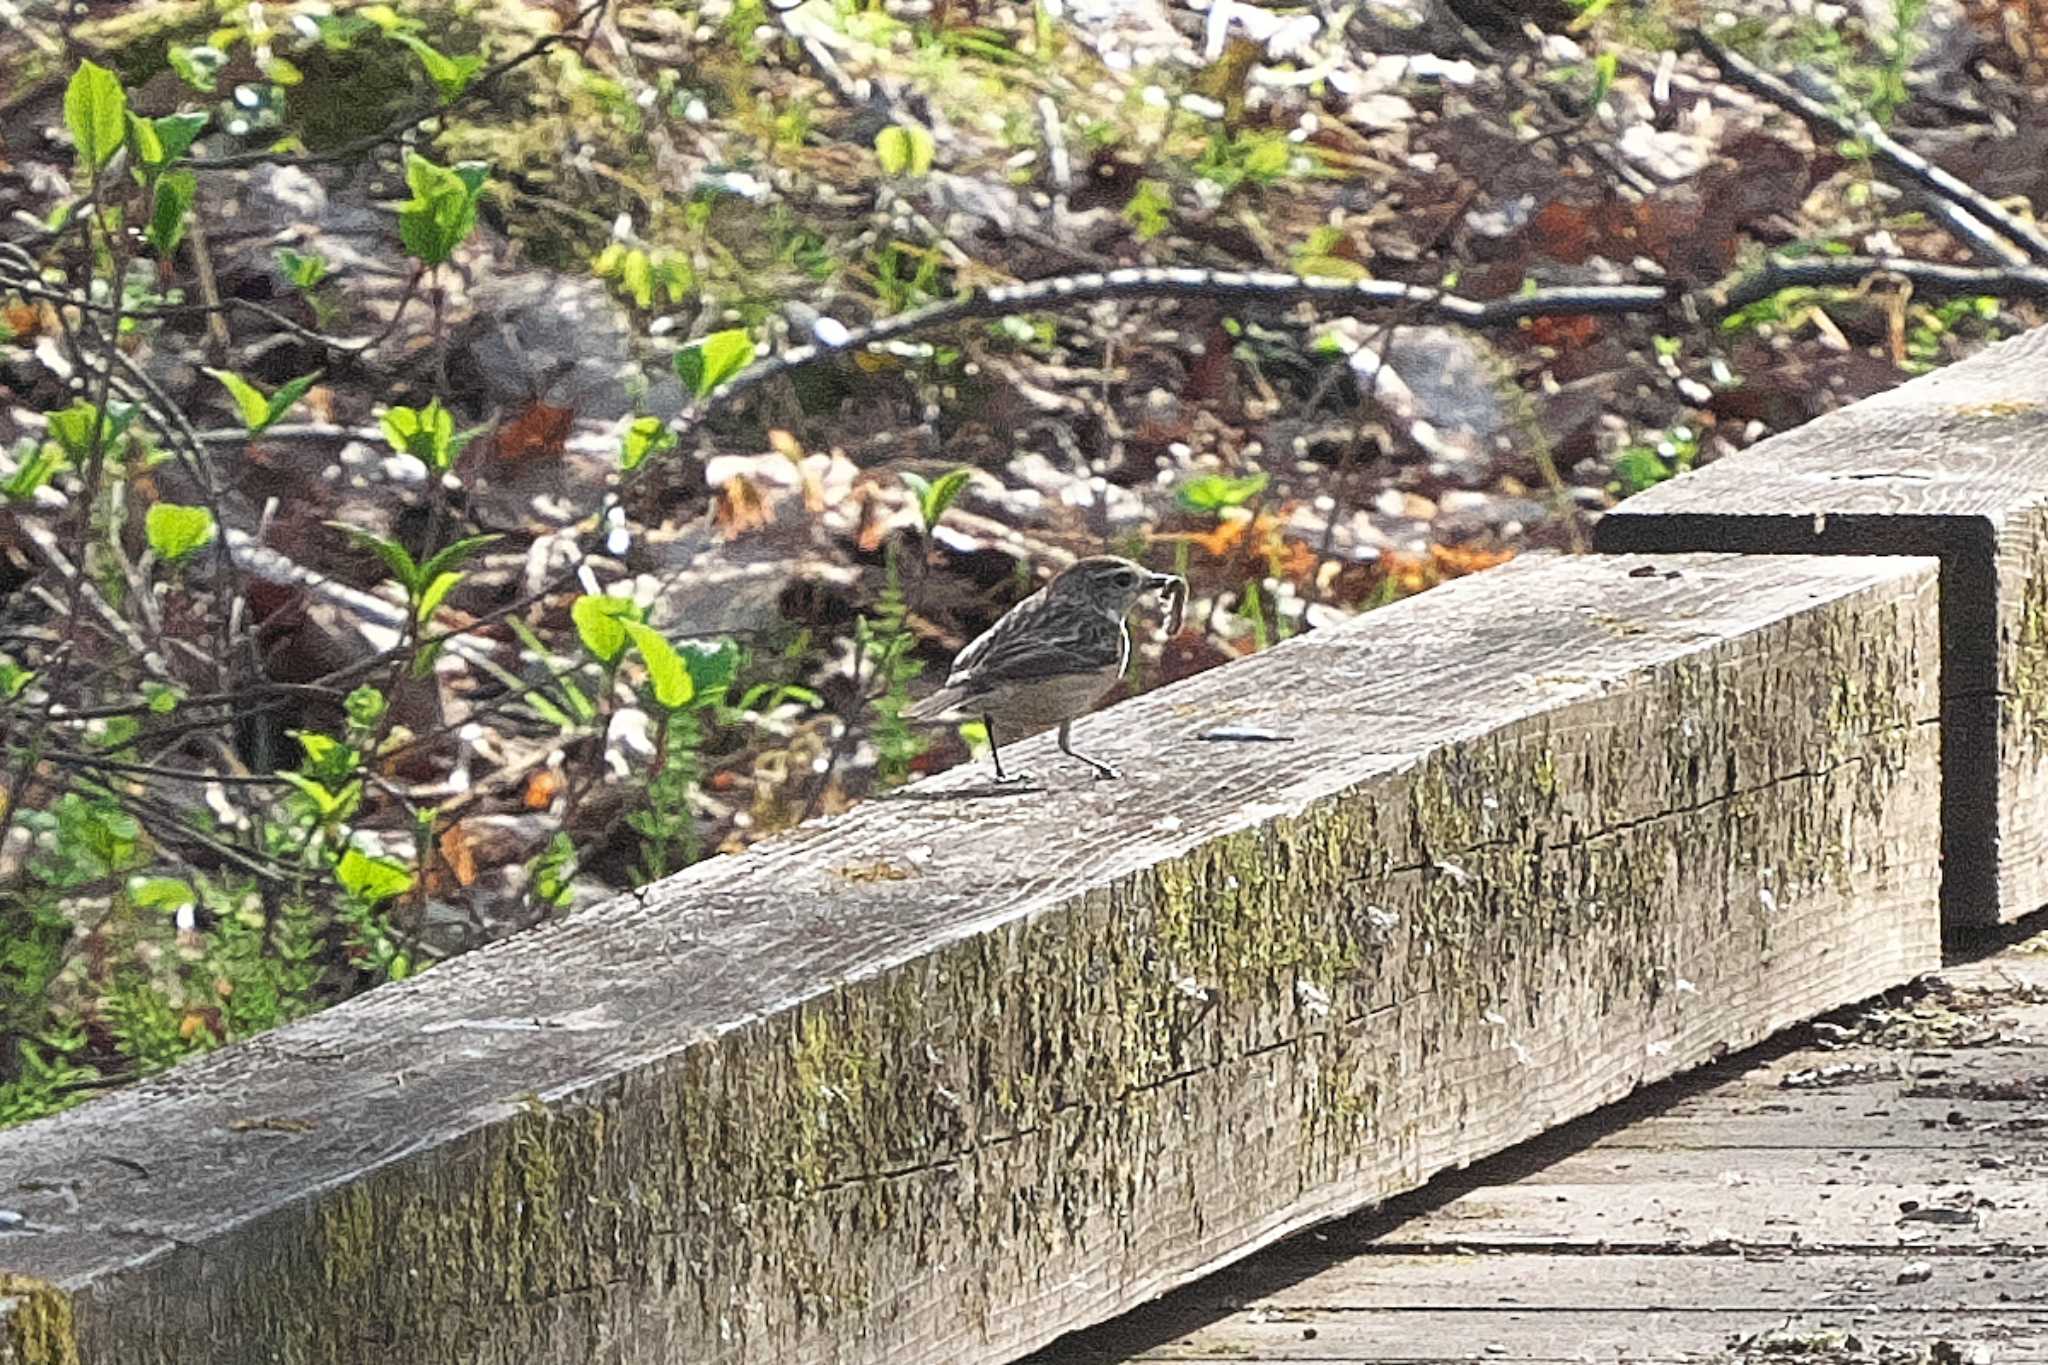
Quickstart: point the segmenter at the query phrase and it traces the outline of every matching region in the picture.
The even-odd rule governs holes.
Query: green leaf
[[[305,756],[301,766],[306,773],[322,779],[343,780],[351,774],[360,762],[360,752],[353,746],[320,731],[294,730],[289,733],[299,742]]]
[[[337,818],[347,808],[351,794],[349,790],[337,793],[313,778],[295,772],[281,771],[274,776],[295,788],[312,803],[319,818],[324,822]]]
[[[435,397],[422,409],[394,405],[385,412],[380,424],[386,438],[396,452],[414,455],[436,473],[444,473],[451,467],[462,443],[456,440],[453,415]]]
[[[393,37],[413,50],[440,94],[443,104],[451,103],[463,93],[481,65],[481,57],[475,54],[450,58],[412,34],[396,32]]]
[[[141,689],[150,710],[154,714],[165,715],[173,713],[185,695],[182,689],[174,685],[155,681],[144,681]]]
[[[624,624],[637,610],[629,599],[587,594],[578,597],[571,607],[572,619],[584,648],[601,664],[609,667],[615,663],[624,649],[627,640]]]
[[[406,179],[414,197],[399,207],[400,236],[407,252],[428,266],[443,264],[474,229],[476,201],[488,170],[480,163],[462,163],[451,169],[442,167],[415,153],[408,153]]]
[[[1215,512],[1243,505],[1262,493],[1270,482],[1270,476],[1264,470],[1249,475],[1234,477],[1219,475],[1208,475],[1195,478],[1182,486],[1177,495],[1182,506],[1195,511]]]
[[[1148,179],[1140,181],[1124,208],[1123,217],[1132,224],[1140,240],[1149,240],[1161,234],[1171,225],[1172,200],[1170,189],[1160,181]]]
[[[730,686],[737,674],[741,659],[741,651],[737,642],[728,637],[712,642],[686,640],[677,643],[676,648],[688,672],[695,701],[701,705],[719,699]]]
[[[355,526],[337,521],[327,521],[327,525],[344,533],[359,545],[372,550],[382,558],[393,577],[406,589],[409,596],[415,593],[423,582],[419,568],[411,555],[402,544]]]
[[[329,273],[329,265],[325,258],[317,253],[302,253],[288,247],[279,247],[276,253],[277,260],[288,281],[295,287],[303,291],[315,288]]]
[[[972,469],[959,466],[918,490],[919,507],[922,523],[927,532],[936,526],[940,519],[965,488],[973,473]]]
[[[36,676],[35,671],[25,668],[12,658],[0,655],[0,700],[13,700],[23,692]]]
[[[74,142],[78,164],[88,174],[100,171],[120,148],[124,137],[127,107],[125,92],[114,73],[88,60],[82,61],[68,84],[64,100],[65,120]]]
[[[204,372],[213,377],[227,389],[236,402],[245,425],[251,434],[258,432],[265,425],[269,410],[269,400],[257,387],[233,371],[205,367]]]
[[[708,335],[691,343],[677,352],[674,363],[678,376],[699,400],[707,397],[754,359],[754,343],[745,329],[730,329]]]
[[[935,144],[932,134],[922,127],[912,127],[909,131],[909,170],[912,175],[923,176],[931,170],[935,156]]]
[[[99,415],[98,409],[88,403],[79,402],[65,409],[50,413],[47,418],[50,435],[73,464],[83,464],[89,458]]]
[[[457,539],[431,556],[420,568],[419,577],[422,582],[427,582],[456,567],[486,546],[503,537],[499,532]]]
[[[1629,447],[1615,458],[1614,467],[1621,491],[1625,496],[1640,492],[1672,477],[1674,470],[1651,447],[1638,445]]]
[[[362,685],[352,690],[344,700],[344,711],[350,724],[358,730],[366,731],[374,727],[382,717],[386,708],[385,700],[381,692],[368,685]]]
[[[180,879],[168,877],[155,877],[138,880],[130,885],[129,896],[132,903],[141,908],[158,908],[175,912],[197,903],[197,896],[190,884]]]
[[[210,114],[202,111],[167,115],[153,120],[153,129],[162,147],[162,165],[169,165],[183,156],[210,121]]]
[[[429,620],[450,591],[466,576],[457,570],[433,575],[420,595],[416,611],[417,619],[423,623]]]
[[[656,702],[668,710],[677,710],[689,704],[696,692],[689,670],[675,647],[658,632],[641,622],[628,620],[620,623],[645,661]]]
[[[908,130],[902,126],[893,124],[879,131],[874,142],[874,147],[883,171],[890,175],[899,175],[905,172],[910,164],[911,148]]]
[[[1612,89],[1618,71],[1618,59],[1616,53],[1607,50],[1597,56],[1594,63],[1595,81],[1589,104],[1595,108],[1604,103]]]
[[[907,174],[921,176],[929,172],[934,161],[935,145],[931,134],[922,127],[891,125],[877,134],[874,145],[882,169],[889,175]]]
[[[146,229],[146,238],[162,258],[170,258],[186,233],[190,211],[196,195],[196,178],[191,171],[175,171],[164,175],[157,182],[153,199],[151,219]]]
[[[565,732],[573,732],[579,724],[586,724],[595,718],[596,708],[567,673],[557,666],[553,653],[531,628],[515,615],[506,618],[506,622],[523,646],[553,678],[555,685],[560,688],[567,711],[558,706],[537,686],[529,686],[518,677],[491,662],[487,656],[480,656],[477,662],[507,686],[510,691],[521,695],[544,718]]]
[[[623,259],[620,272],[620,283],[638,307],[644,309],[651,307],[654,294],[654,278],[652,262],[645,250],[636,247],[628,250]]]
[[[0,484],[0,492],[13,501],[27,501],[60,470],[68,464],[57,443],[45,441],[30,455],[20,463],[13,474]]]
[[[145,518],[146,539],[151,549],[163,560],[174,563],[210,543],[215,538],[216,528],[212,513],[204,507],[158,502],[150,507]]]
[[[675,434],[660,418],[652,416],[640,416],[629,425],[623,440],[620,456],[620,469],[629,473],[650,458],[674,448],[677,442]]]
[[[219,48],[207,45],[175,46],[167,48],[166,60],[175,72],[197,91],[210,94],[216,91],[219,73],[227,63],[227,54]]]
[[[406,893],[413,886],[413,878],[409,869],[389,859],[368,856],[351,846],[340,858],[335,868],[337,880],[349,895],[360,901],[373,905]]]
[[[162,142],[152,122],[127,111],[125,115],[129,145],[137,164],[137,175],[160,168],[164,160],[164,151]]]
[[[298,403],[323,372],[317,371],[288,380],[269,398],[264,419],[258,432],[273,425]]]

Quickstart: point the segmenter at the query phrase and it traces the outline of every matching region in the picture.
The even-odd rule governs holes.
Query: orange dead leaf
[[[560,770],[555,768],[543,768],[534,772],[526,782],[522,799],[526,808],[532,810],[547,810],[564,786],[564,779]]]
[[[1443,578],[1459,577],[1494,567],[1514,557],[1515,551],[1511,549],[1432,544],[1429,551]]]
[[[441,856],[458,884],[463,887],[471,886],[477,879],[475,852],[463,821],[457,820],[448,826],[440,835],[437,842]]]
[[[1246,538],[1251,526],[1249,519],[1220,519],[1210,531],[1187,533],[1184,538],[1214,559],[1228,559]]]
[[[302,400],[306,415],[314,421],[325,424],[335,424],[337,419],[335,410],[336,392],[331,386],[317,383],[307,391]]]
[[[860,489],[860,512],[855,541],[863,554],[872,554],[878,551],[887,537],[890,519],[870,484]]]
[[[1278,535],[1276,522],[1276,533],[1268,544],[1268,555],[1270,575],[1276,578],[1282,578],[1298,586],[1306,586],[1317,572],[1320,560],[1316,550],[1305,542]]]
[[[734,539],[752,530],[768,525],[773,517],[767,497],[755,483],[744,476],[736,474],[726,480],[719,490],[714,505],[714,521],[726,539]]]
[[[494,452],[499,460],[510,463],[556,460],[562,453],[573,423],[574,411],[535,400],[512,418],[500,425],[495,435]]]
[[[1527,324],[1529,334],[1538,344],[1563,349],[1581,347],[1589,344],[1597,337],[1599,330],[1598,323],[1594,318],[1586,316],[1559,317],[1546,316],[1530,319]]]
[[[12,303],[0,309],[0,320],[17,339],[28,339],[33,337],[41,330],[42,316],[41,311],[33,305],[25,303]]]
[[[1391,550],[1382,553],[1379,563],[1384,579],[1391,584],[1398,595],[1406,596],[1423,591],[1433,584],[1432,561],[1424,557]]]

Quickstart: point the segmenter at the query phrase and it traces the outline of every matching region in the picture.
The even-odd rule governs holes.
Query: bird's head
[[[1087,604],[1120,619],[1144,593],[1155,591],[1182,594],[1186,591],[1184,581],[1176,575],[1153,572],[1130,560],[1115,556],[1094,556],[1078,560],[1055,577],[1045,590],[1049,597]]]

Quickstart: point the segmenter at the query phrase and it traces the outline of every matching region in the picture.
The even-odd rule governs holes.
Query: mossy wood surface
[[[1595,527],[1595,548],[1610,552],[1737,551],[1752,553],[1932,554],[1943,560],[1945,819],[1949,853],[1944,902],[1950,924],[2004,923],[2048,904],[2048,329],[2042,327],[1627,499]]]
[[[727,859],[0,1137],[0,1199],[34,1230],[0,1240],[18,1310],[0,1336],[19,1361],[300,1363],[885,1362],[1001,1361],[1127,1308],[1312,1221],[1371,1203],[1802,1018],[1904,981],[1937,962],[1937,577],[1933,560],[1677,556],[1521,560],[1134,700],[1079,725],[1080,746],[1124,765],[1123,782],[1091,782],[1041,737],[1015,748],[1036,789],[991,789],[984,767],[959,770]]]
[[[1266,1250],[1157,1302],[1054,1344],[1028,1365],[1162,1365],[1166,1362],[1355,1365],[1595,1361],[1646,1365],[1829,1365],[1984,1360],[2003,1365],[2048,1362],[2048,1133],[2038,1114],[2048,1094],[2048,954],[2025,941],[1942,969],[1926,986],[1695,1072],[1359,1215]]]

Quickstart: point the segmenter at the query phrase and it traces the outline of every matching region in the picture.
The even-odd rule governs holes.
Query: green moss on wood
[[[71,1296],[52,1284],[24,1275],[0,1270],[0,1358],[14,1365],[79,1365],[80,1358]]]

